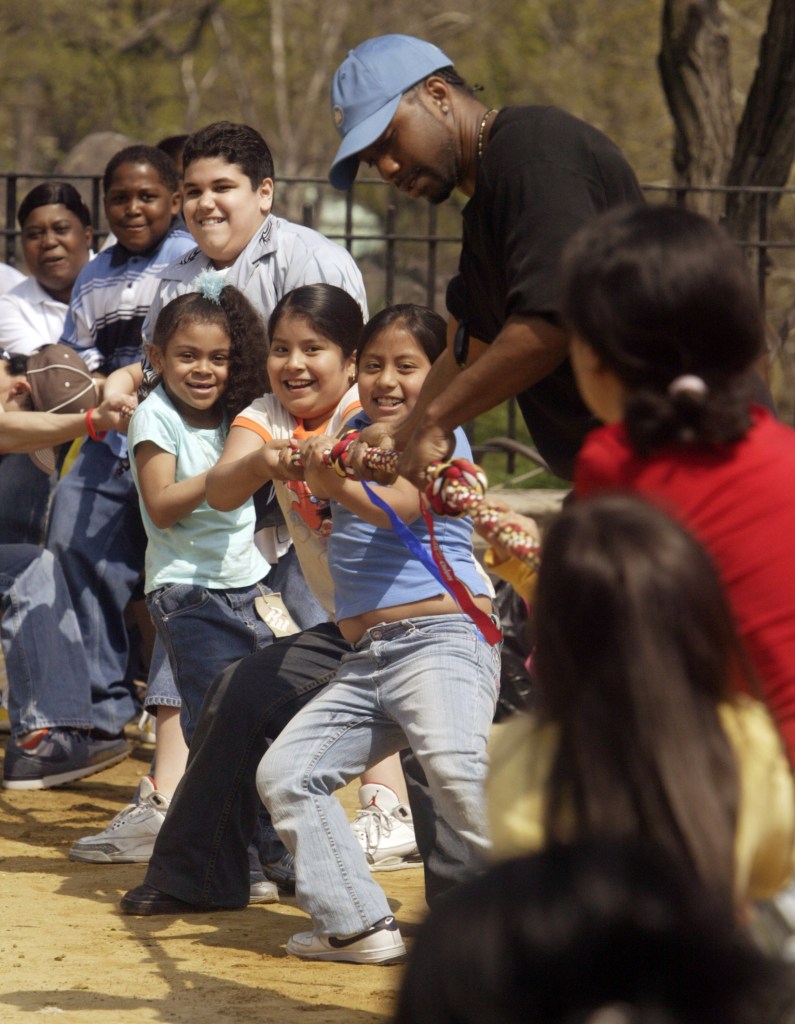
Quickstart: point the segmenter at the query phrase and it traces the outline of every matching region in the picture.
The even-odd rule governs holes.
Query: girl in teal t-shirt
[[[257,614],[256,601],[270,592],[261,582],[270,567],[253,543],[255,516],[252,499],[230,512],[220,512],[207,505],[205,494],[206,477],[222,451],[231,419],[266,390],[267,337],[264,323],[245,297],[216,273],[209,272],[196,281],[200,291],[182,295],[164,307],[157,320],[149,354],[160,381],[135,412],[129,428],[129,455],[148,538],[145,591],[153,624],[165,648],[182,702],[181,724],[186,740],[190,741],[208,685],[228,664],[273,641],[273,632]]]

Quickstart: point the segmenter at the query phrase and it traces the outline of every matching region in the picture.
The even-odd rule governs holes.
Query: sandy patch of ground
[[[143,865],[92,865],[69,862],[66,852],[77,838],[102,829],[128,798],[148,764],[149,750],[140,746],[128,760],[105,772],[67,787],[35,792],[0,790],[0,907],[4,921],[0,938],[0,1019],[5,1024],[20,1024],[44,1017],[67,1024],[143,1024],[148,1021],[175,1024],[277,1024],[377,1024],[388,1022],[402,968],[333,964],[309,964],[285,955],[283,946],[293,932],[303,929],[308,919],[288,896],[280,904],[181,918],[138,918],[122,915],[117,906],[122,893],[143,880]],[[405,936],[410,936],[425,913],[420,869],[378,874]],[[354,807],[355,792],[348,790],[341,795],[347,807]]]

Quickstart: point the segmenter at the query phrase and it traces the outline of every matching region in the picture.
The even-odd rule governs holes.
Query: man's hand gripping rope
[[[465,458],[431,464],[425,471],[426,483],[424,494],[433,511],[442,516],[453,517],[469,515],[481,535],[491,542],[505,549],[513,556],[537,570],[539,565],[540,545],[534,536],[505,521],[505,510],[489,502],[485,496],[488,483],[485,473],[480,467]],[[392,450],[365,446],[357,452],[358,458],[368,469],[377,473],[380,481],[391,482],[398,477],[399,452]],[[345,478],[356,479],[350,459],[354,445],[360,444],[358,431],[350,430],[324,455],[324,462]],[[295,450],[291,459],[295,465],[301,464],[300,450]]]

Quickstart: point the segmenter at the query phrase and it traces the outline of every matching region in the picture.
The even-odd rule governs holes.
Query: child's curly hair
[[[230,423],[235,416],[269,389],[266,366],[268,343],[265,323],[254,307],[236,287],[227,285],[221,290],[217,301],[205,297],[197,292],[185,293],[165,305],[157,317],[152,342],[164,352],[169,341],[178,330],[195,323],[219,324],[228,334],[231,342],[227,386],[220,401],[226,418]]]

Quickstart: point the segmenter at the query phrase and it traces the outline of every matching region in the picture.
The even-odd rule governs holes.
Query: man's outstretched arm
[[[32,452],[44,447],[58,445],[89,433],[86,413],[54,413],[34,411],[0,412],[0,454]],[[136,405],[136,400],[128,396],[118,395],[107,399],[91,411],[91,427],[96,434],[111,429],[126,429],[127,422]]]
[[[430,464],[447,458],[453,447],[453,430],[523,391],[548,375],[565,359],[568,351],[568,340],[565,331],[540,317],[510,317],[491,345],[485,347],[474,339],[471,344],[478,347],[477,358],[462,370],[455,363],[449,331],[447,349],[434,365],[427,378],[415,410],[394,438],[394,446],[401,450],[400,472],[418,486],[422,486],[425,468]]]

